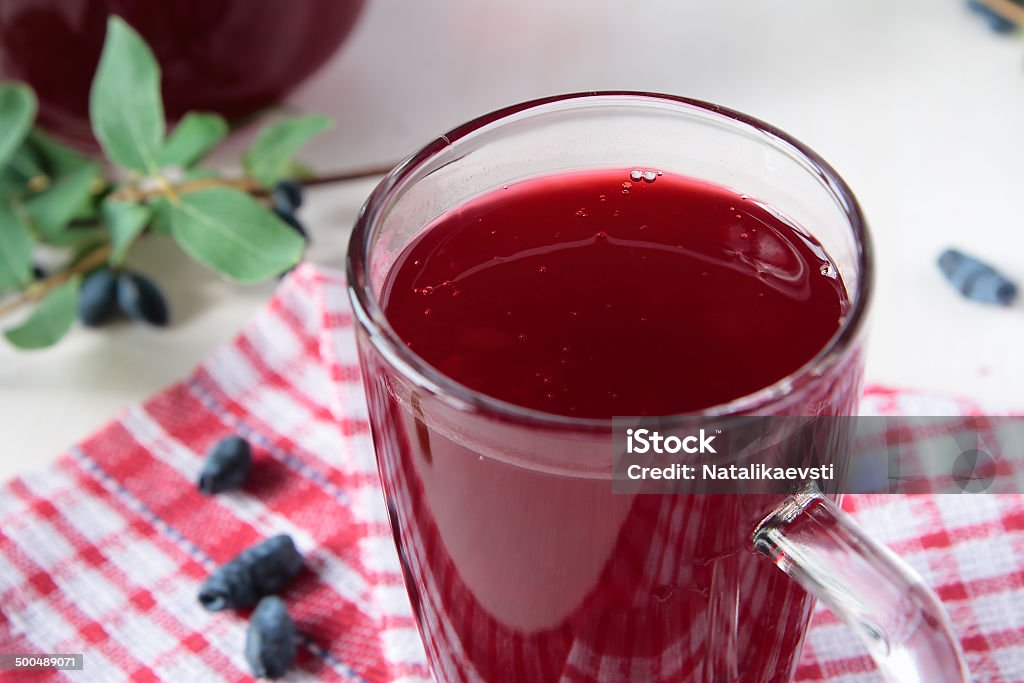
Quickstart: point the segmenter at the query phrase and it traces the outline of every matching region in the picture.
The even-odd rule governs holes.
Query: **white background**
[[[715,101],[770,121],[809,144],[833,164],[855,189],[872,225],[878,253],[878,284],[868,368],[868,381],[960,394],[1024,409],[1024,303],[1003,310],[963,301],[941,278],[933,262],[944,246],[957,245],[983,257],[1024,284],[1024,222],[1018,201],[1024,189],[1024,39],[995,35],[958,0],[889,0],[740,2],[736,0],[518,0],[372,0],[347,47],[291,98],[295,107],[334,115],[338,126],[304,156],[321,171],[341,170],[394,160],[468,118],[517,101],[568,91],[617,88],[660,91]],[[271,285],[245,288],[218,281],[163,240],[145,240],[130,261],[163,284],[173,309],[174,325],[167,331],[122,324],[98,331],[76,329],[57,349],[27,354],[0,348],[0,479],[47,462],[129,405],[181,377],[216,345],[229,339],[271,294]],[[312,191],[301,215],[315,235],[314,261],[340,265],[350,224],[373,182]],[[244,136],[231,144],[237,152],[245,142]]]

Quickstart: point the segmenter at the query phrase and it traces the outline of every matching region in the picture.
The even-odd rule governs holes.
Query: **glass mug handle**
[[[814,489],[791,496],[786,503],[760,523],[753,536],[754,546],[806,590],[821,601],[855,631],[875,661],[885,680],[895,683],[963,683],[970,680],[958,639],[938,598],[914,571],[887,548],[871,538],[831,501]]]

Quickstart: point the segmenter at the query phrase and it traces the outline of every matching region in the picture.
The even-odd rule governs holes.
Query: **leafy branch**
[[[89,272],[106,262],[112,251],[111,245],[105,244],[91,251],[81,260],[64,270],[52,276],[39,281],[27,287],[19,294],[0,304],[0,318],[16,310],[23,305],[40,299],[76,276]]]
[[[166,305],[157,286],[140,274],[127,271],[122,265],[135,242],[146,233],[167,233],[194,259],[235,282],[256,282],[281,274],[301,260],[307,237],[294,212],[301,203],[300,170],[292,158],[300,148],[332,125],[329,118],[319,115],[294,116],[266,124],[242,159],[242,175],[230,178],[200,164],[229,133],[229,124],[216,113],[188,112],[168,134],[160,91],[160,69],[150,48],[128,24],[116,16],[109,19],[104,46],[90,92],[90,124],[105,157],[116,170],[111,177],[104,176],[98,163],[55,141],[34,126],[37,101],[30,87],[16,82],[0,83],[0,293],[10,293],[0,304],[0,318],[30,303],[36,309],[20,324],[3,332],[10,343],[21,348],[41,348],[57,342],[70,328],[77,314],[86,325],[107,323],[117,311],[154,324],[166,323]],[[37,280],[36,252],[43,247],[62,256],[63,265],[52,275]],[[366,177],[387,171],[376,168],[304,181],[309,184]]]

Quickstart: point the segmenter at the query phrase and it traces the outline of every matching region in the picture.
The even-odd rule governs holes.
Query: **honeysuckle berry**
[[[80,289],[77,312],[79,318],[84,325],[91,327],[99,327],[110,321],[114,316],[117,310],[117,274],[108,268],[104,267],[96,270],[86,277]]]
[[[298,641],[298,633],[294,622],[287,610],[284,601],[276,596],[263,597],[251,616],[246,636],[245,655],[253,675],[258,678],[276,679],[284,675],[295,660]]]
[[[292,211],[292,212],[302,206],[303,202],[303,190],[301,184],[293,180],[282,180],[276,184],[272,192],[272,201],[274,207]]]
[[[1008,305],[1014,301],[1017,295],[1017,285],[982,261],[954,249],[947,249],[940,256],[938,260],[939,267],[949,282],[966,298],[981,302]]]
[[[251,446],[246,440],[238,436],[229,436],[218,441],[207,453],[198,480],[198,488],[203,494],[210,495],[242,487],[247,479],[251,468]]]
[[[198,598],[201,604],[209,611],[218,611],[223,609],[252,607],[263,597],[279,592],[298,575],[303,566],[303,559],[290,536],[282,534],[267,539],[244,550],[234,558],[214,571],[200,587]]]
[[[157,326],[166,326],[169,321],[169,311],[165,298],[156,284],[147,277],[137,273],[123,272],[117,277],[117,303],[122,312],[130,318],[148,323]]]

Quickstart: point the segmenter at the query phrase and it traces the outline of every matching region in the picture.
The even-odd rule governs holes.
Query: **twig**
[[[89,271],[105,262],[110,254],[112,247],[108,243],[89,252],[86,256],[69,268],[31,285],[25,289],[22,293],[0,305],[0,319],[26,304],[41,298],[76,275]]]
[[[242,190],[252,194],[267,196],[268,189],[251,178],[218,178],[201,179],[173,184],[165,182],[152,189],[143,189],[136,187],[123,187],[112,194],[111,198],[117,201],[143,201],[216,187],[227,187]],[[24,305],[39,299],[77,274],[85,273],[106,261],[111,252],[111,246],[107,244],[95,249],[71,267],[29,286],[18,295],[0,305],[0,317],[5,316]],[[317,186],[362,179],[385,175],[393,168],[393,164],[312,177],[301,181],[303,186]],[[75,227],[86,227],[98,224],[94,219],[79,219],[72,222]]]
[[[390,172],[396,164],[389,164],[333,174],[322,175],[300,181],[303,186],[314,186],[369,178],[377,176],[383,176]]]
[[[1024,6],[1019,5],[1011,0],[978,0],[978,2],[1003,18],[1015,24],[1019,27],[1024,26]]]
[[[121,188],[110,196],[114,201],[132,201],[137,202],[217,187],[233,188],[257,195],[266,195],[269,189],[251,178],[226,178],[218,177],[173,183],[161,182],[159,187],[144,189],[129,186]],[[300,181],[303,186],[316,186],[368,178],[385,175],[393,168],[394,164],[384,166],[379,166],[332,174],[317,176]]]
[[[225,187],[237,189],[252,193],[265,191],[262,185],[255,181],[247,178],[235,179],[217,177],[219,178],[208,178],[178,183],[160,183],[160,186],[150,189],[142,189],[130,186],[119,189],[110,196],[112,200],[117,201],[138,202],[217,187]]]

